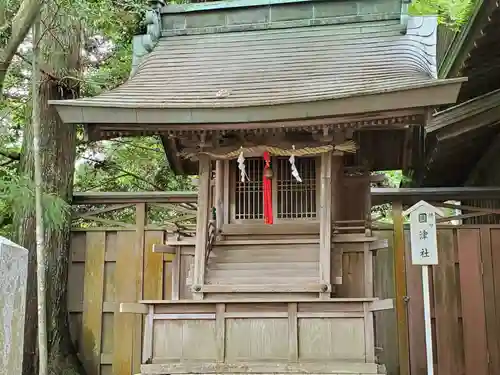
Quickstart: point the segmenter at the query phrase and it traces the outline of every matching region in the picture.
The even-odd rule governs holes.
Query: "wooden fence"
[[[146,204],[138,202],[135,206],[135,224],[105,221],[108,226],[75,228],[72,237],[72,256],[68,281],[70,321],[73,336],[89,375],[130,375],[140,373],[142,318],[135,315],[116,313],[119,302],[132,302],[142,299],[170,299],[171,274],[169,264],[171,260],[168,255],[151,251],[153,245],[164,241],[166,228],[148,222]],[[500,375],[500,225],[451,226],[441,225],[438,230],[440,264],[433,268],[431,293],[435,351],[435,368],[437,375]],[[422,293],[420,268],[409,264],[409,231],[405,230],[407,305],[409,348],[409,365],[412,375],[426,374]],[[398,336],[395,311],[385,311],[376,315],[377,353],[381,362],[385,364],[390,375],[399,375]],[[376,295],[380,297],[395,297],[393,230],[379,230],[376,235],[389,240],[389,248],[377,251],[374,269]],[[123,203],[115,208],[124,208]]]
[[[168,254],[152,253],[153,244],[159,244],[164,242],[167,229],[171,233],[173,222],[165,223],[165,227],[150,223],[147,216],[149,210],[145,203],[131,204],[120,204],[103,209],[94,210],[92,216],[88,213],[77,215],[74,220],[79,223],[80,227],[72,229],[71,260],[68,281],[68,301],[72,334],[85,367],[89,375],[128,375],[140,373],[142,328],[142,316],[117,313],[120,302],[135,302],[141,299],[169,299],[171,290],[171,274],[168,265],[171,261]],[[99,218],[95,213],[105,214],[135,207],[135,224]],[[92,222],[104,223],[108,226],[81,226],[81,219]],[[149,204],[168,208],[169,202]],[[180,206],[181,210],[187,211],[193,209]],[[183,212],[182,221],[188,215]]]
[[[495,375],[500,373],[500,226],[441,226],[438,230],[439,265],[433,267],[431,275],[431,313],[434,338],[434,367],[436,375]],[[409,358],[411,375],[427,375],[426,366],[421,271],[421,267],[410,265],[409,252],[409,231],[405,230],[406,252],[407,309],[409,340]],[[377,345],[379,349],[379,358],[387,366],[389,374],[399,375],[396,318],[395,310],[379,314],[376,324]],[[377,296],[394,297],[392,231],[387,230],[378,235],[389,239],[389,248],[378,252],[375,265],[375,283]]]

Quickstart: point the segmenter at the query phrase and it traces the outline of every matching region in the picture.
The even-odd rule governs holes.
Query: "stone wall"
[[[26,291],[28,260],[28,251],[3,237],[0,237],[0,375],[14,375],[21,374],[22,370],[24,331],[25,308],[26,302]]]

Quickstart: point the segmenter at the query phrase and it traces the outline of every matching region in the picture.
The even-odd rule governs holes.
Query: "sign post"
[[[430,301],[429,272],[430,266],[438,264],[437,234],[436,227],[436,216],[444,216],[440,210],[425,201],[421,201],[403,212],[403,216],[410,216],[411,250],[411,260],[413,265],[418,265],[422,266],[422,279],[423,297],[426,351],[427,375],[434,375],[433,357],[432,329],[431,324]]]

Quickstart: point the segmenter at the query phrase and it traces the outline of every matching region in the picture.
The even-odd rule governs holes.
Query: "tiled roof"
[[[127,82],[116,89],[96,97],[52,102],[62,106],[141,108],[228,108],[309,102],[391,92],[437,85],[447,81],[436,79],[436,19],[431,17],[410,18],[406,36],[401,33],[402,27],[398,21],[381,21],[335,25],[302,27],[270,30],[247,31],[166,37],[161,38],[154,50],[144,58],[135,75]]]

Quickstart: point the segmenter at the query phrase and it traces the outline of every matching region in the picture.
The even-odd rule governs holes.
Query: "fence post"
[[[409,350],[409,337],[408,326],[407,303],[406,269],[405,250],[405,246],[402,201],[394,201],[392,205],[392,212],[394,231],[394,242],[393,240],[394,256],[395,294],[397,325],[399,368],[399,375],[410,375]]]

